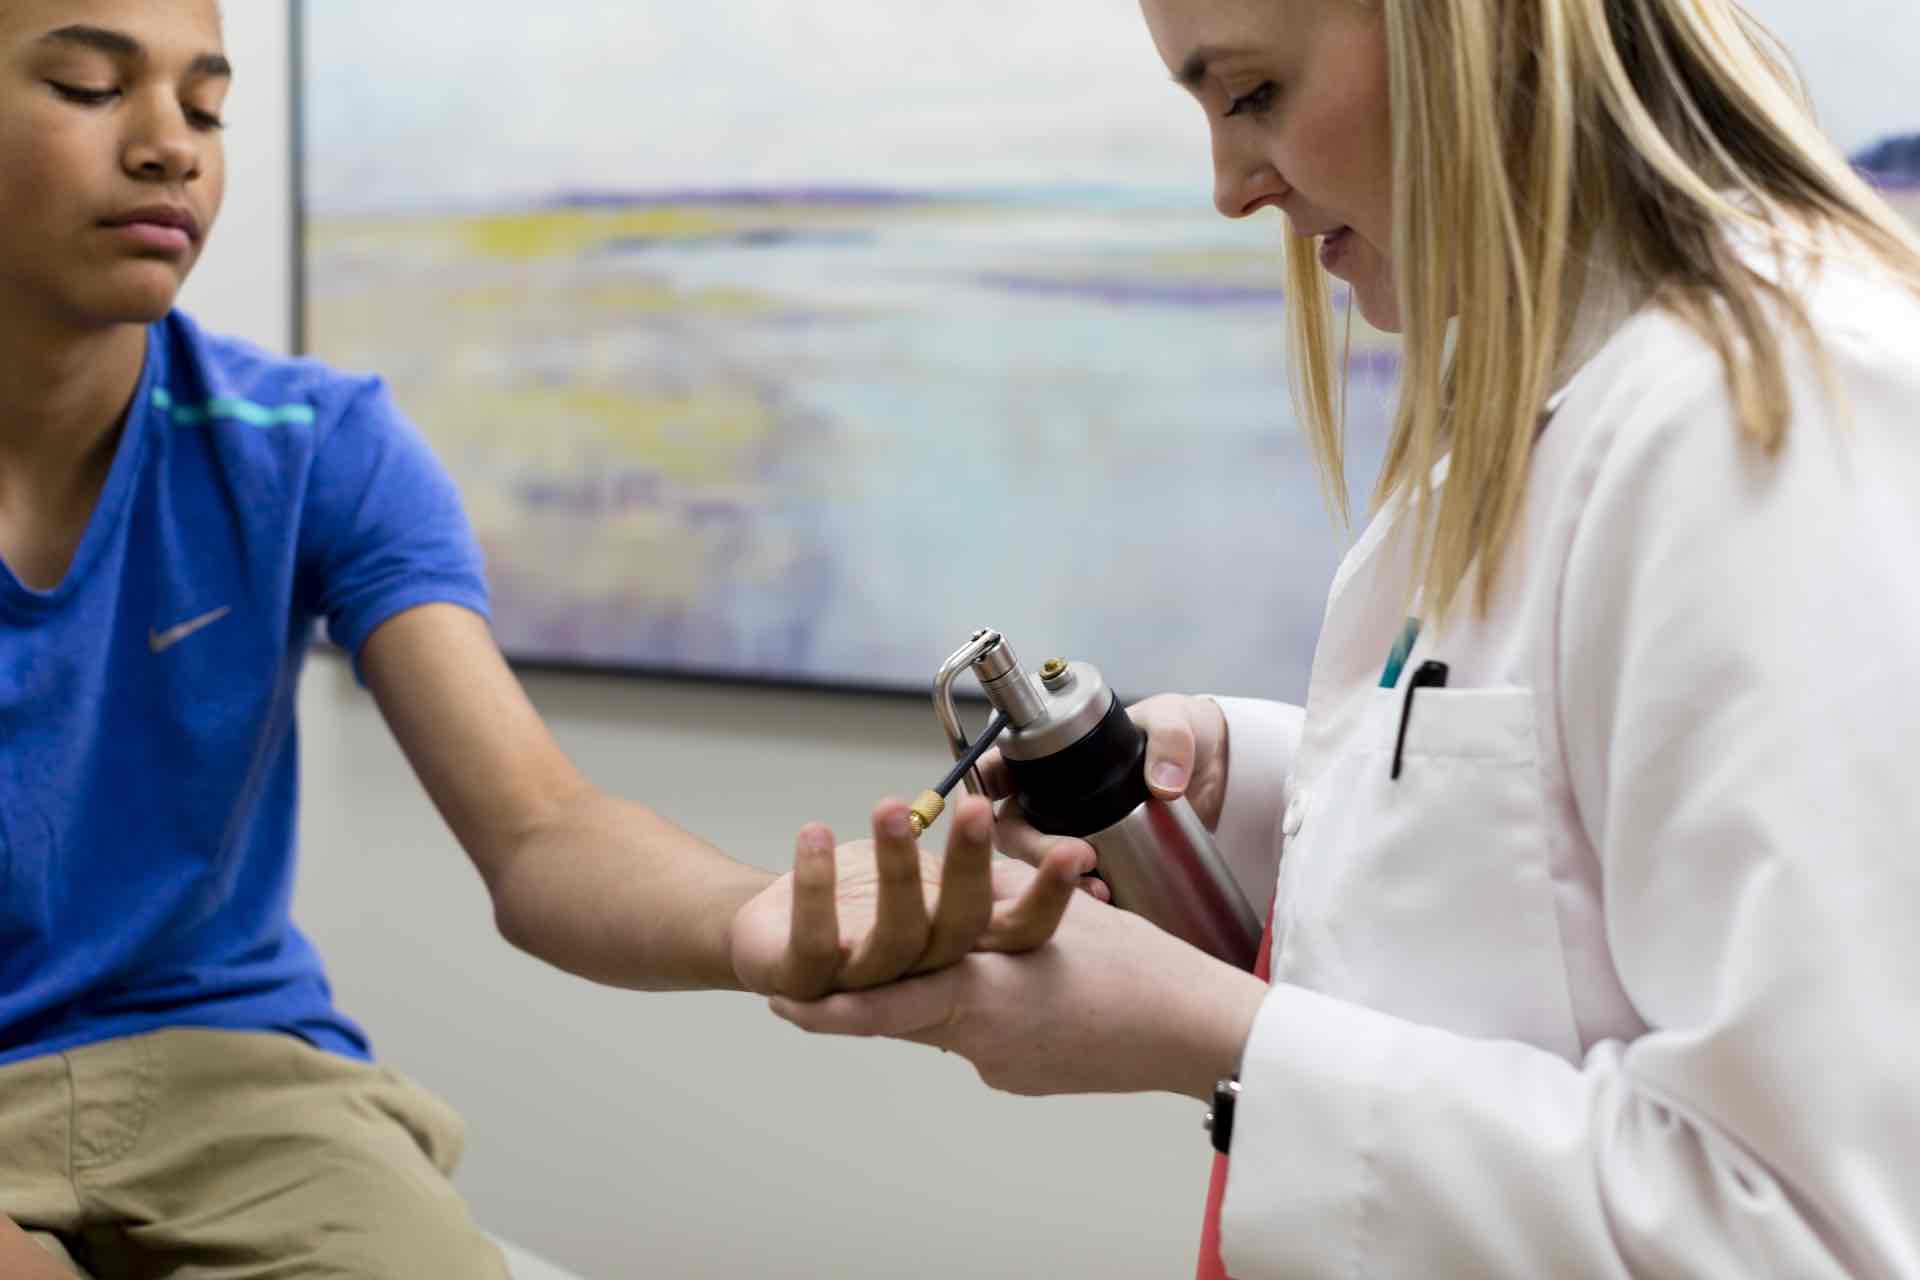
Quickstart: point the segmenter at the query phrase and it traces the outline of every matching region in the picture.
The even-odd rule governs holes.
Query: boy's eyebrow
[[[41,37],[39,43],[75,45],[120,58],[137,59],[145,55],[145,48],[139,41],[122,32],[90,25],[76,24],[56,29]],[[232,78],[233,71],[229,60],[220,53],[204,53],[195,58],[189,70],[193,75],[216,78]]]
[[[114,56],[137,58],[145,52],[140,42],[122,32],[88,25],[70,25],[49,32],[39,40],[44,44],[72,44]]]

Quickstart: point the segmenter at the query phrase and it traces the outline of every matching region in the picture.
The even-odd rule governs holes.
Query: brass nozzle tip
[[[923,833],[936,822],[943,812],[945,805],[944,799],[933,790],[926,790],[919,795],[909,808],[909,821],[916,836]]]

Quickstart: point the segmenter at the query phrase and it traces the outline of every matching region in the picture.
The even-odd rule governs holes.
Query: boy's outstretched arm
[[[905,804],[888,801],[875,810],[875,840],[834,850],[825,829],[808,827],[799,835],[795,872],[779,877],[736,861],[642,805],[614,797],[591,785],[562,752],[503,659],[484,620],[458,606],[433,604],[400,613],[373,633],[360,654],[361,671],[402,749],[489,888],[499,929],[516,946],[563,969],[609,985],[652,990],[744,987],[806,999],[839,988],[868,986],[952,962],[974,947],[1028,950],[1049,939],[1091,852],[1069,841],[1037,875],[990,863],[991,816],[978,800],[953,816],[946,863],[922,856],[905,826]]]
[[[8,1217],[0,1214],[0,1275],[10,1280],[74,1280],[73,1273],[36,1244]]]

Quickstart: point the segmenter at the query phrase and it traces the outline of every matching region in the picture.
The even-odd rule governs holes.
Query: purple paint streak
[[[1285,302],[1284,290],[1276,287],[1225,284],[1086,279],[1082,280],[1060,279],[1005,273],[984,273],[975,277],[976,283],[991,289],[1029,296],[1058,296],[1106,302],[1118,305],[1162,305],[1200,307],[1245,306],[1278,306]]]
[[[560,192],[551,200],[552,207],[575,209],[588,208],[630,208],[680,206],[740,206],[761,208],[800,205],[835,207],[899,207],[936,203],[935,196],[902,190],[820,186],[787,188],[689,188],[647,192],[595,191]]]

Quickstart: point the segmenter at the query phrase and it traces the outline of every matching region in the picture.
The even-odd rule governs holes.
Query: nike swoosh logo
[[[221,620],[232,612],[231,606],[224,606],[162,631],[150,630],[149,641],[151,652],[156,655],[163,653],[195,634]]]

